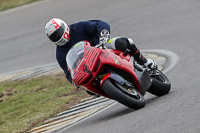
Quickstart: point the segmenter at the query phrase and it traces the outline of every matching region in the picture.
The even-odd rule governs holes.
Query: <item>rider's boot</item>
[[[100,95],[98,95],[90,91],[86,90],[86,92],[90,95],[95,98],[98,97],[100,97]]]
[[[128,38],[129,44],[130,54],[134,56],[134,58],[139,64],[144,66],[150,69],[154,69],[156,65],[156,62],[150,59],[145,58],[141,53],[134,43],[132,39]]]
[[[130,38],[128,38],[129,47],[128,47],[130,50],[130,55],[133,55],[135,60],[138,61],[136,62],[140,64],[141,65],[145,65],[143,64],[147,63],[147,59],[142,55],[140,51],[136,46],[134,43],[134,41]]]

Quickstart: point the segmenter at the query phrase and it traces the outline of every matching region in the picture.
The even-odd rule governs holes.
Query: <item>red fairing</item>
[[[117,67],[119,69],[121,69],[127,72],[131,75],[133,80],[136,84],[139,91],[141,91],[140,88],[140,86],[138,82],[138,79],[134,71],[133,63],[132,63],[129,55],[125,56],[124,57],[123,52],[111,49],[106,49],[105,51],[104,49],[100,57],[101,63],[102,65],[109,64],[109,65]]]
[[[100,49],[95,47],[91,47],[89,43],[90,42],[84,41],[84,53],[82,59],[78,60],[75,64],[77,64],[77,65],[74,70],[70,70],[71,72],[72,79],[75,84],[84,86],[89,90],[93,92],[104,96],[109,97],[108,95],[104,93],[101,89],[96,88],[93,83],[94,83],[95,78],[94,78],[96,75],[98,73],[107,65],[113,66],[123,70],[129,73],[132,77],[133,81],[136,85],[140,93],[141,91],[140,86],[138,82],[138,79],[134,71],[134,68],[130,58],[130,56],[124,56],[122,52],[116,50],[108,49]],[[109,73],[107,73],[101,80],[100,87],[104,81],[108,78],[109,78]]]
[[[73,70],[72,79],[75,84],[78,85],[85,84],[82,82],[90,76],[94,76],[95,73],[93,72],[96,65],[98,59],[101,52],[101,50],[99,48],[91,47],[89,43],[90,42],[85,41],[84,48],[84,53],[83,57],[76,68]]]

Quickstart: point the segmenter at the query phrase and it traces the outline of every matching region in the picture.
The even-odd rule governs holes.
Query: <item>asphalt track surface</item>
[[[122,0],[65,0],[45,0],[29,6],[0,13],[0,23],[1,27],[0,34],[0,74],[35,66],[56,62],[55,57],[55,46],[49,42],[45,36],[44,29],[45,24],[53,17],[61,18],[70,24],[81,20],[96,19],[103,19],[111,25],[111,36],[127,36],[133,38],[135,42],[140,49],[165,49],[173,52],[179,55],[180,59],[177,65],[171,70],[167,74],[172,83],[172,89],[169,94],[161,97],[156,97],[149,94],[146,97],[146,104],[145,108],[138,110],[132,110],[120,104],[116,104],[109,108],[86,120],[79,123],[65,131],[69,133],[89,133],[87,132],[100,133],[104,132],[111,133],[129,133],[133,132],[142,133],[200,133],[200,112],[199,114],[200,106],[200,74],[199,70],[200,62],[199,56],[200,46],[200,0]]]

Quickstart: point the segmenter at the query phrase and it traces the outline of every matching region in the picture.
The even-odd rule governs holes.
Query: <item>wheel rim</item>
[[[118,86],[116,87],[126,94],[135,99],[140,100],[142,99],[141,94],[140,96],[139,92],[136,91],[135,88],[130,88],[123,86],[120,84],[116,82],[115,81],[115,85]]]
[[[164,83],[168,82],[167,81],[163,75],[158,71],[157,70],[158,75],[153,76],[154,78]]]

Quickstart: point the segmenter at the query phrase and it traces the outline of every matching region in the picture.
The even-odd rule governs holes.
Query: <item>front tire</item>
[[[169,80],[165,75],[166,74],[164,74],[159,70],[157,70],[157,74],[156,75],[152,75],[151,77],[152,81],[152,85],[151,86],[148,90],[148,92],[149,92],[154,95],[159,96],[165,95],[166,94],[170,91],[171,87],[171,84]]]
[[[116,82],[109,79],[108,79],[102,84],[102,88],[104,92],[112,98],[126,106],[127,106],[134,109],[139,109],[144,107],[145,105],[145,101],[143,95],[135,89],[133,88],[131,88],[131,91],[128,91],[128,87],[127,89],[126,87],[121,85]]]

